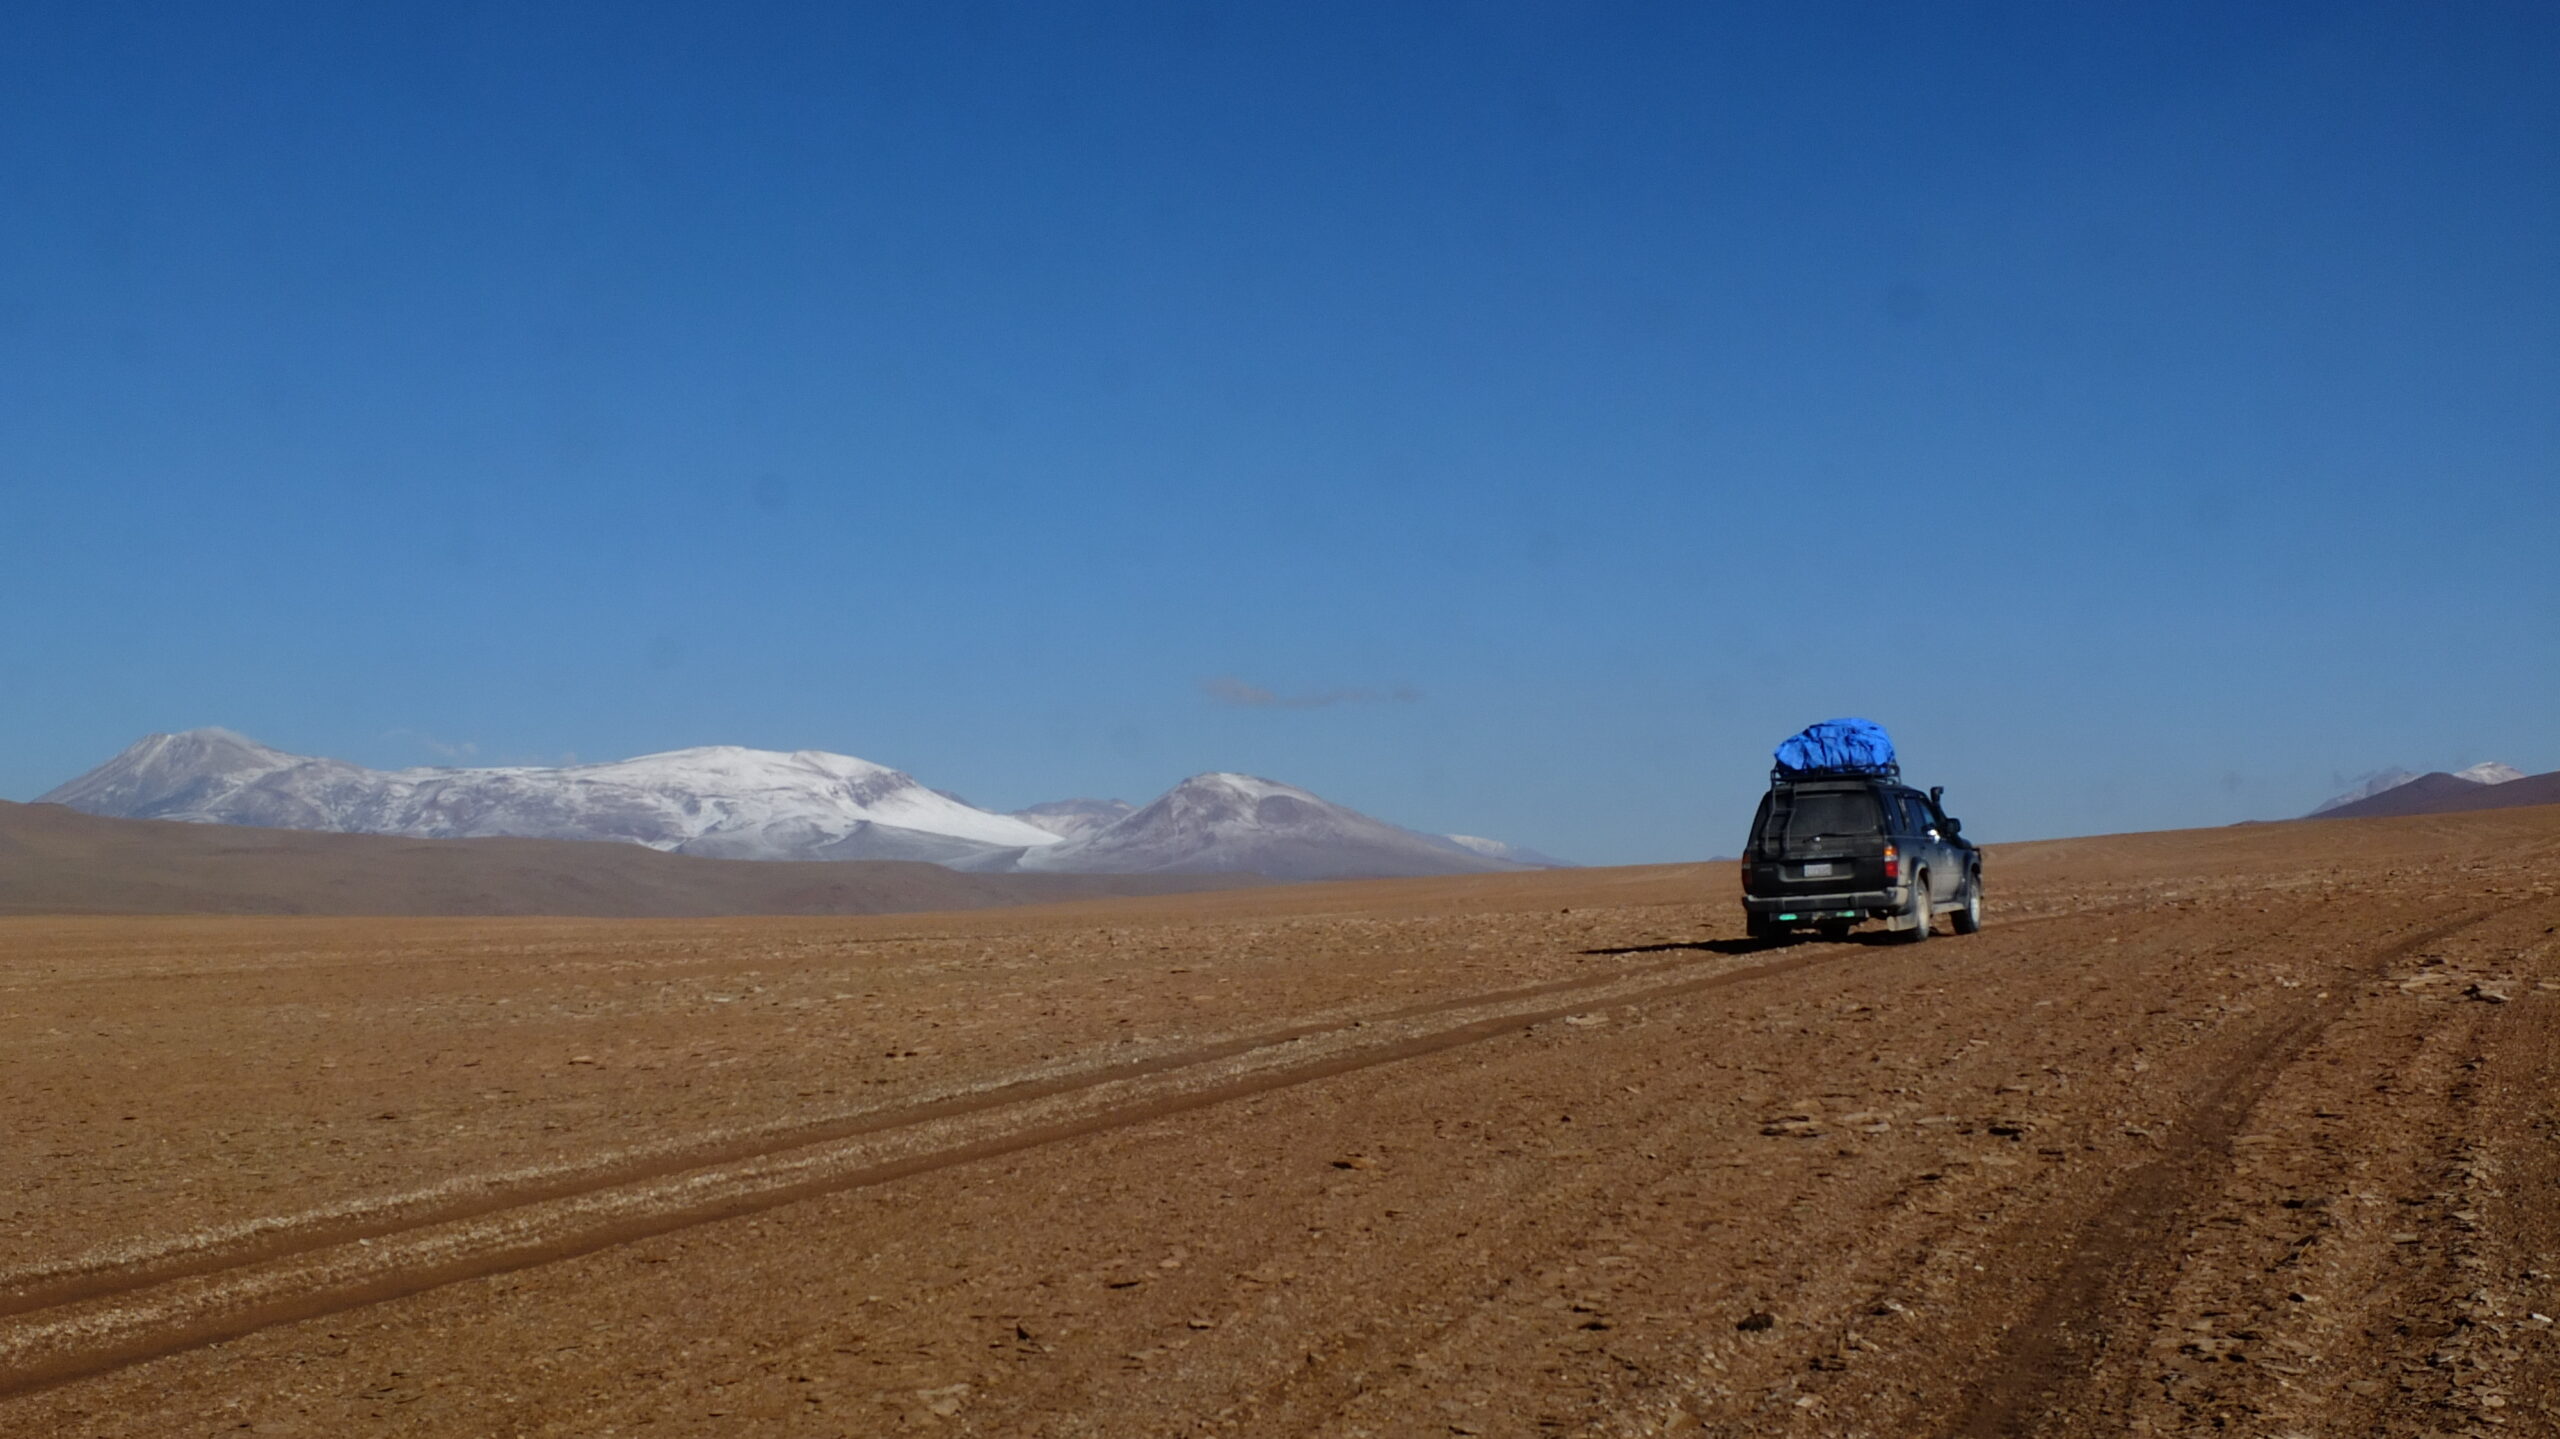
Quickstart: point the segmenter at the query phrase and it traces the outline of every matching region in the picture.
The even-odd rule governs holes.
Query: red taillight
[[[1889,844],[1885,847],[1883,854],[1885,874],[1888,884],[1899,884],[1901,877],[1901,862],[1896,846]]]

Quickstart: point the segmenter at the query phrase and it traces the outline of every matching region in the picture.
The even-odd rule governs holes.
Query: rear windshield
[[[1867,789],[1798,792],[1780,803],[1784,820],[1783,839],[1789,845],[1809,843],[1821,837],[1865,837],[1879,835],[1883,829],[1883,811],[1875,794]]]

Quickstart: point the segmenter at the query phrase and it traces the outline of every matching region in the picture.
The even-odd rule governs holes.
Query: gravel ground
[[[698,921],[11,919],[0,937],[0,1434],[1950,1435],[2560,1434],[2560,880],[2560,808],[2053,842],[1994,850],[1982,935],[1751,947],[1723,865],[1261,890],[948,916]]]

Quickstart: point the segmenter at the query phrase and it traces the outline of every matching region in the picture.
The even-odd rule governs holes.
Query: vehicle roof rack
[[[1897,761],[1878,764],[1833,766],[1803,769],[1791,769],[1782,765],[1772,767],[1771,781],[1773,785],[1825,779],[1876,778],[1899,781],[1902,775]]]

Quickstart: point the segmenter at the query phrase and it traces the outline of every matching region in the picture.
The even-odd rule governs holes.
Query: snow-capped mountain
[[[99,815],[440,838],[505,836],[627,841],[663,850],[726,858],[920,859],[968,869],[1009,868],[1023,851],[1059,846],[1060,836],[1020,820],[976,809],[927,788],[900,771],[844,755],[707,746],[613,762],[570,766],[374,771],[340,761],[282,753],[226,730],[149,736],[97,769],[40,798]]]
[[[1189,778],[1152,803],[1103,828],[1056,847],[1025,853],[1023,869],[1089,873],[1254,873],[1286,879],[1416,876],[1511,871],[1530,867],[1479,853],[1441,838],[1389,825],[1294,787],[1246,775],[1214,772]]]
[[[2397,789],[2424,777],[2418,773],[2395,767],[2378,771],[2366,777],[2353,788],[2329,799],[2309,813],[2314,817]],[[2451,773],[2451,778],[2487,785],[2506,783],[2526,777],[2524,772],[2502,762],[2487,761]]]
[[[888,767],[840,754],[704,746],[612,762],[551,767],[421,768],[387,771],[276,750],[226,730],[201,729],[146,737],[100,767],[39,798],[97,815],[426,838],[518,837],[628,842],[691,855],[740,859],[918,859],[968,871],[1087,873],[1251,873],[1286,879],[1378,877],[1509,871],[1558,863],[1497,841],[1424,835],[1379,821],[1291,786],[1236,774],[1197,775],[1142,809],[1118,800],[1063,799],[1007,815],[979,809]]]
[[[1135,812],[1136,807],[1123,800],[1076,798],[1049,802],[1010,812],[1011,816],[1065,839],[1076,839],[1106,827]]]

